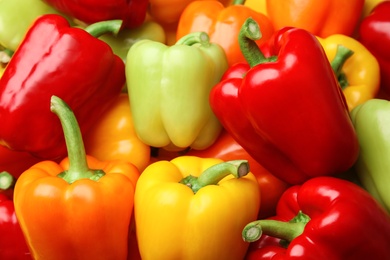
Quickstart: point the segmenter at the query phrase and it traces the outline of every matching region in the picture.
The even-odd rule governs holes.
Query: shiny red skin
[[[50,97],[55,95],[63,99],[73,110],[79,123],[82,133],[85,134],[99,118],[109,104],[121,91],[125,82],[125,69],[123,61],[115,55],[108,44],[94,37],[82,29],[70,27],[68,21],[60,15],[51,14],[39,17],[27,33],[23,41],[8,64],[0,81],[0,121],[4,123],[0,129],[0,143],[14,150],[28,152],[33,154],[40,158],[53,160],[63,158],[67,155],[62,127],[56,115],[50,111]]]
[[[30,253],[26,242],[16,216],[14,208],[14,204],[11,197],[7,196],[4,192],[0,192],[0,255],[0,259],[25,260],[33,260]]]
[[[237,77],[225,77],[212,90],[210,94],[210,104],[213,111],[225,128],[242,147],[258,162],[279,179],[291,184],[300,184],[313,177],[327,175],[334,175],[348,170],[356,161],[359,153],[359,146],[356,134],[349,115],[344,96],[340,88],[321,45],[313,35],[302,29],[294,28],[286,28],[277,32],[264,47],[265,52],[278,57],[276,62],[265,62],[248,69],[241,78]],[[230,75],[239,67],[238,75],[242,75],[246,68],[241,64],[235,64],[226,73]]]
[[[362,20],[359,27],[359,34],[358,38],[361,43],[376,57],[380,66],[380,82],[381,90],[385,92],[385,94],[390,95],[390,54],[389,50],[390,42],[390,1],[384,1],[375,6],[371,13]]]
[[[323,176],[312,178],[303,184],[290,187],[282,196],[277,206],[277,215],[271,218],[283,221],[289,221],[297,215],[299,210],[311,218],[305,227],[303,233],[292,240],[286,249],[280,245],[278,239],[264,235],[250,247],[246,259],[254,260],[263,259],[314,259],[318,260],[327,259],[337,260],[368,259],[390,259],[390,252],[388,247],[390,239],[390,216],[367,191],[352,182],[334,177]]]
[[[63,13],[86,23],[89,24],[102,21],[118,19],[123,20],[123,27],[130,28],[135,28],[141,25],[145,20],[149,2],[148,0],[43,0],[47,3]]]

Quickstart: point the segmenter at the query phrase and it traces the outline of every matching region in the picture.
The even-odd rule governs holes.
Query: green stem
[[[51,103],[50,107],[51,111],[59,117],[63,130],[67,149],[68,153],[69,165],[69,169],[59,174],[58,177],[60,177],[67,181],[70,184],[77,180],[86,178],[97,181],[105,174],[102,170],[95,170],[89,169],[87,162],[85,149],[81,133],[76,117],[71,109],[63,100],[56,96],[51,96]]]
[[[216,185],[220,181],[227,176],[231,174],[236,178],[243,177],[249,173],[249,164],[247,160],[233,160],[231,161],[223,162],[215,165],[207,169],[198,177],[190,175],[182,179],[180,183],[184,184],[191,188],[195,194],[199,189],[200,189],[208,185]]]
[[[300,211],[295,218],[288,222],[281,221],[268,219],[264,220],[259,220],[251,222],[245,226],[242,232],[242,236],[244,241],[249,242],[253,242],[258,240],[263,234],[281,239],[290,242],[295,238],[303,233],[304,229],[306,225],[310,220],[308,216],[301,212]]]
[[[83,29],[93,36],[97,38],[105,34],[110,33],[117,35],[119,32],[122,26],[123,21],[121,20],[109,20],[107,21],[103,21],[94,23]]]
[[[270,61],[274,61],[277,59],[274,57],[266,58],[260,49],[255,41],[261,38],[262,36],[259,25],[255,20],[251,18],[247,18],[241,28],[239,33],[238,38],[240,49],[243,55],[250,66],[253,67],[261,63],[264,63]]]
[[[186,35],[179,39],[175,44],[176,45],[186,45],[191,46],[195,44],[200,44],[205,47],[211,46],[210,45],[210,40],[208,34],[204,32],[194,32]]]
[[[234,0],[232,4],[233,5],[244,5],[245,4],[245,0]]]
[[[15,181],[15,178],[9,173],[5,171],[4,171],[0,173],[0,190],[6,190],[10,188],[14,185]]]
[[[342,45],[338,45],[336,54],[334,58],[331,62],[331,66],[337,78],[342,89],[343,89],[349,85],[346,75],[342,72],[342,68],[347,60],[354,54],[354,52],[346,47]]]

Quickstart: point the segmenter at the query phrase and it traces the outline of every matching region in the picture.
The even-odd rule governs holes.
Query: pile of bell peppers
[[[0,132],[0,260],[111,259],[116,260],[147,259],[363,259],[390,259],[390,77],[390,0],[329,0],[321,1],[285,0],[168,0],[97,1],[81,0],[0,0],[0,119],[3,123]]]

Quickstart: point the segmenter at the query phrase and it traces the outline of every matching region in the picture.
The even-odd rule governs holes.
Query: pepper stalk
[[[97,181],[106,174],[101,170],[89,169],[87,162],[85,149],[80,129],[76,118],[73,112],[69,106],[60,98],[56,96],[52,96],[51,99],[50,110],[59,117],[64,133],[65,140],[68,153],[69,163],[69,169],[63,172],[58,174],[57,176],[65,180],[70,184],[74,182],[79,179],[86,178]]]

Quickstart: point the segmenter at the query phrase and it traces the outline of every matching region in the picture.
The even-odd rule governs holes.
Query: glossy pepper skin
[[[390,212],[390,198],[388,190],[390,182],[390,177],[389,173],[390,165],[388,159],[390,156],[390,144],[388,140],[390,132],[390,101],[382,99],[372,99],[356,107],[351,113],[352,122],[353,122],[359,139],[360,149],[359,157],[354,167],[357,173],[359,179],[363,187],[367,190]]]
[[[208,148],[203,150],[191,150],[184,155],[195,156],[206,158],[217,158],[226,161],[241,159],[248,160],[251,171],[255,176],[258,182],[260,190],[260,208],[258,216],[260,218],[264,218],[272,216],[275,214],[276,205],[281,195],[289,186],[288,184],[274,176],[255,160],[244,150],[242,146],[238,144],[228,132],[223,131],[214,144]]]
[[[390,216],[369,193],[354,183],[334,177],[323,176],[313,178],[301,185],[294,186],[285,191],[277,205],[277,215],[268,220],[260,220],[248,224],[243,231],[244,238],[257,239],[251,236],[245,237],[246,231],[251,230],[255,235],[261,228],[263,234],[257,242],[259,248],[254,251],[248,251],[247,260],[263,259],[326,259],[342,260],[351,259],[390,259],[388,244],[390,240]],[[280,235],[275,235],[276,227],[280,227]],[[284,240],[285,248],[279,244],[280,240]],[[290,232],[286,232],[287,227],[291,228]],[[287,223],[291,221],[296,223]]]
[[[257,22],[261,28],[262,36],[259,40],[255,41],[259,46],[270,38],[274,31],[270,19],[262,13],[257,12],[250,8],[242,4],[233,4],[226,7],[221,2],[209,0],[210,1],[193,1],[184,9],[177,27],[176,38],[179,39],[188,34],[193,32],[202,31],[206,32],[209,36],[211,42],[219,44],[224,49],[230,66],[238,62],[244,62],[245,58],[241,52],[237,38],[241,27],[245,20],[250,17],[257,21]]]
[[[194,156],[181,156],[169,161],[161,161],[151,164],[141,174],[137,184],[135,196],[135,218],[137,238],[142,259],[243,259],[248,246],[241,238],[241,231],[247,219],[256,219],[259,207],[259,190],[255,175],[242,169],[241,163],[236,167],[220,159],[212,158],[202,158]],[[196,177],[194,182],[183,182],[183,180]],[[195,187],[199,184],[200,189],[196,192],[190,186]],[[237,172],[239,176],[233,175],[233,171]]]
[[[69,27],[67,20],[59,15],[50,14],[42,16],[32,25],[22,43],[9,62],[0,81],[0,121],[7,122],[0,130],[0,143],[14,150],[29,152],[43,159],[61,159],[66,156],[66,147],[60,124],[57,119],[48,108],[51,95],[58,95],[72,107],[78,119],[82,132],[85,133],[104,111],[109,103],[120,93],[125,83],[125,69],[123,61],[113,53],[109,45],[99,40],[83,29]]]
[[[156,21],[164,25],[174,25],[175,28],[179,20],[182,13],[186,6],[195,1],[205,1],[203,0],[149,0],[149,12],[151,17]],[[228,6],[232,0],[218,0],[218,2],[222,2],[224,6]]]
[[[118,19],[123,20],[123,27],[128,28],[135,28],[139,26],[144,22],[149,2],[148,0],[81,0],[43,0],[47,3],[63,13],[84,22],[88,24],[94,23],[102,21]]]
[[[327,56],[338,79],[347,103],[349,111],[358,105],[377,96],[380,86],[380,68],[377,60],[366,47],[357,40],[348,36],[340,34],[335,34],[325,38],[318,38]],[[346,54],[346,61],[342,56]],[[341,57],[338,61],[336,57]],[[351,52],[349,57],[348,51]]]
[[[226,56],[223,50],[218,44],[210,43],[207,34],[200,32],[187,35],[172,46],[149,40],[141,40],[134,44],[128,52],[126,63],[126,76],[127,86],[136,133],[145,144],[155,147],[171,150],[183,150],[189,147],[196,149],[204,149],[211,145],[217,138],[222,128],[218,120],[211,110],[208,99],[210,89],[218,82],[228,66]]]
[[[308,1],[304,0],[267,0],[267,13],[273,24],[276,31],[286,26],[301,28],[306,30],[316,35],[324,38],[334,34],[343,34],[349,36],[351,36],[354,30],[357,25],[363,9],[364,4],[364,0],[356,0],[352,1],[348,0],[330,0],[318,1],[312,0]]]
[[[380,77],[381,81],[380,83],[381,89],[386,95],[390,95],[390,55],[387,47],[390,43],[390,19],[389,15],[390,9],[390,1],[384,1],[375,6],[371,13],[364,18],[361,23],[359,27],[359,40],[376,58],[379,63],[380,69]]]
[[[22,172],[23,172],[41,160],[37,158],[26,152],[19,152],[11,150],[9,148],[2,146],[0,146],[0,170],[3,171],[9,172],[11,174],[16,178],[18,178]]]
[[[65,259],[126,259],[128,252],[128,234],[133,208],[133,199],[136,182],[139,176],[139,172],[135,166],[126,161],[100,161],[90,156],[86,156],[80,131],[75,117],[70,108],[58,97],[52,97],[50,110],[59,116],[66,138],[69,156],[59,163],[47,160],[36,164],[22,174],[16,182],[14,193],[15,212],[34,259]]]
[[[49,14],[58,14],[58,11],[49,5],[40,0],[0,0],[0,45],[10,50],[15,51],[22,41],[29,28],[36,18],[42,15]]]
[[[134,128],[132,115],[129,102],[129,98],[126,93],[122,93],[115,99],[88,133],[84,137],[86,153],[102,161],[120,160],[124,160],[128,161],[136,166],[141,173],[149,163],[150,157],[150,147],[142,142],[138,137]]]
[[[348,170],[356,161],[359,150],[359,146],[354,128],[350,119],[344,97],[325,54],[320,44],[316,38],[305,30],[297,28],[286,28],[277,32],[269,42],[268,47],[271,51],[272,61],[268,61],[263,57],[256,44],[243,40],[253,48],[243,49],[250,54],[248,58],[250,66],[243,78],[232,78],[223,80],[214,87],[210,93],[210,105],[224,127],[250,155],[274,175],[290,184],[299,184],[310,178],[317,176],[337,174]],[[245,28],[256,28],[253,20],[249,19],[243,26],[243,34],[247,32],[249,36],[256,31],[245,31]],[[242,69],[237,73],[242,76]],[[306,48],[300,48],[303,44]]]
[[[32,258],[15,213],[14,207],[13,196],[13,186],[14,178],[12,181],[12,176],[7,172],[1,172],[0,175],[0,241],[0,259],[21,260],[32,260]],[[3,183],[7,183],[8,187],[4,187]],[[3,182],[3,178],[7,178],[7,180]]]

